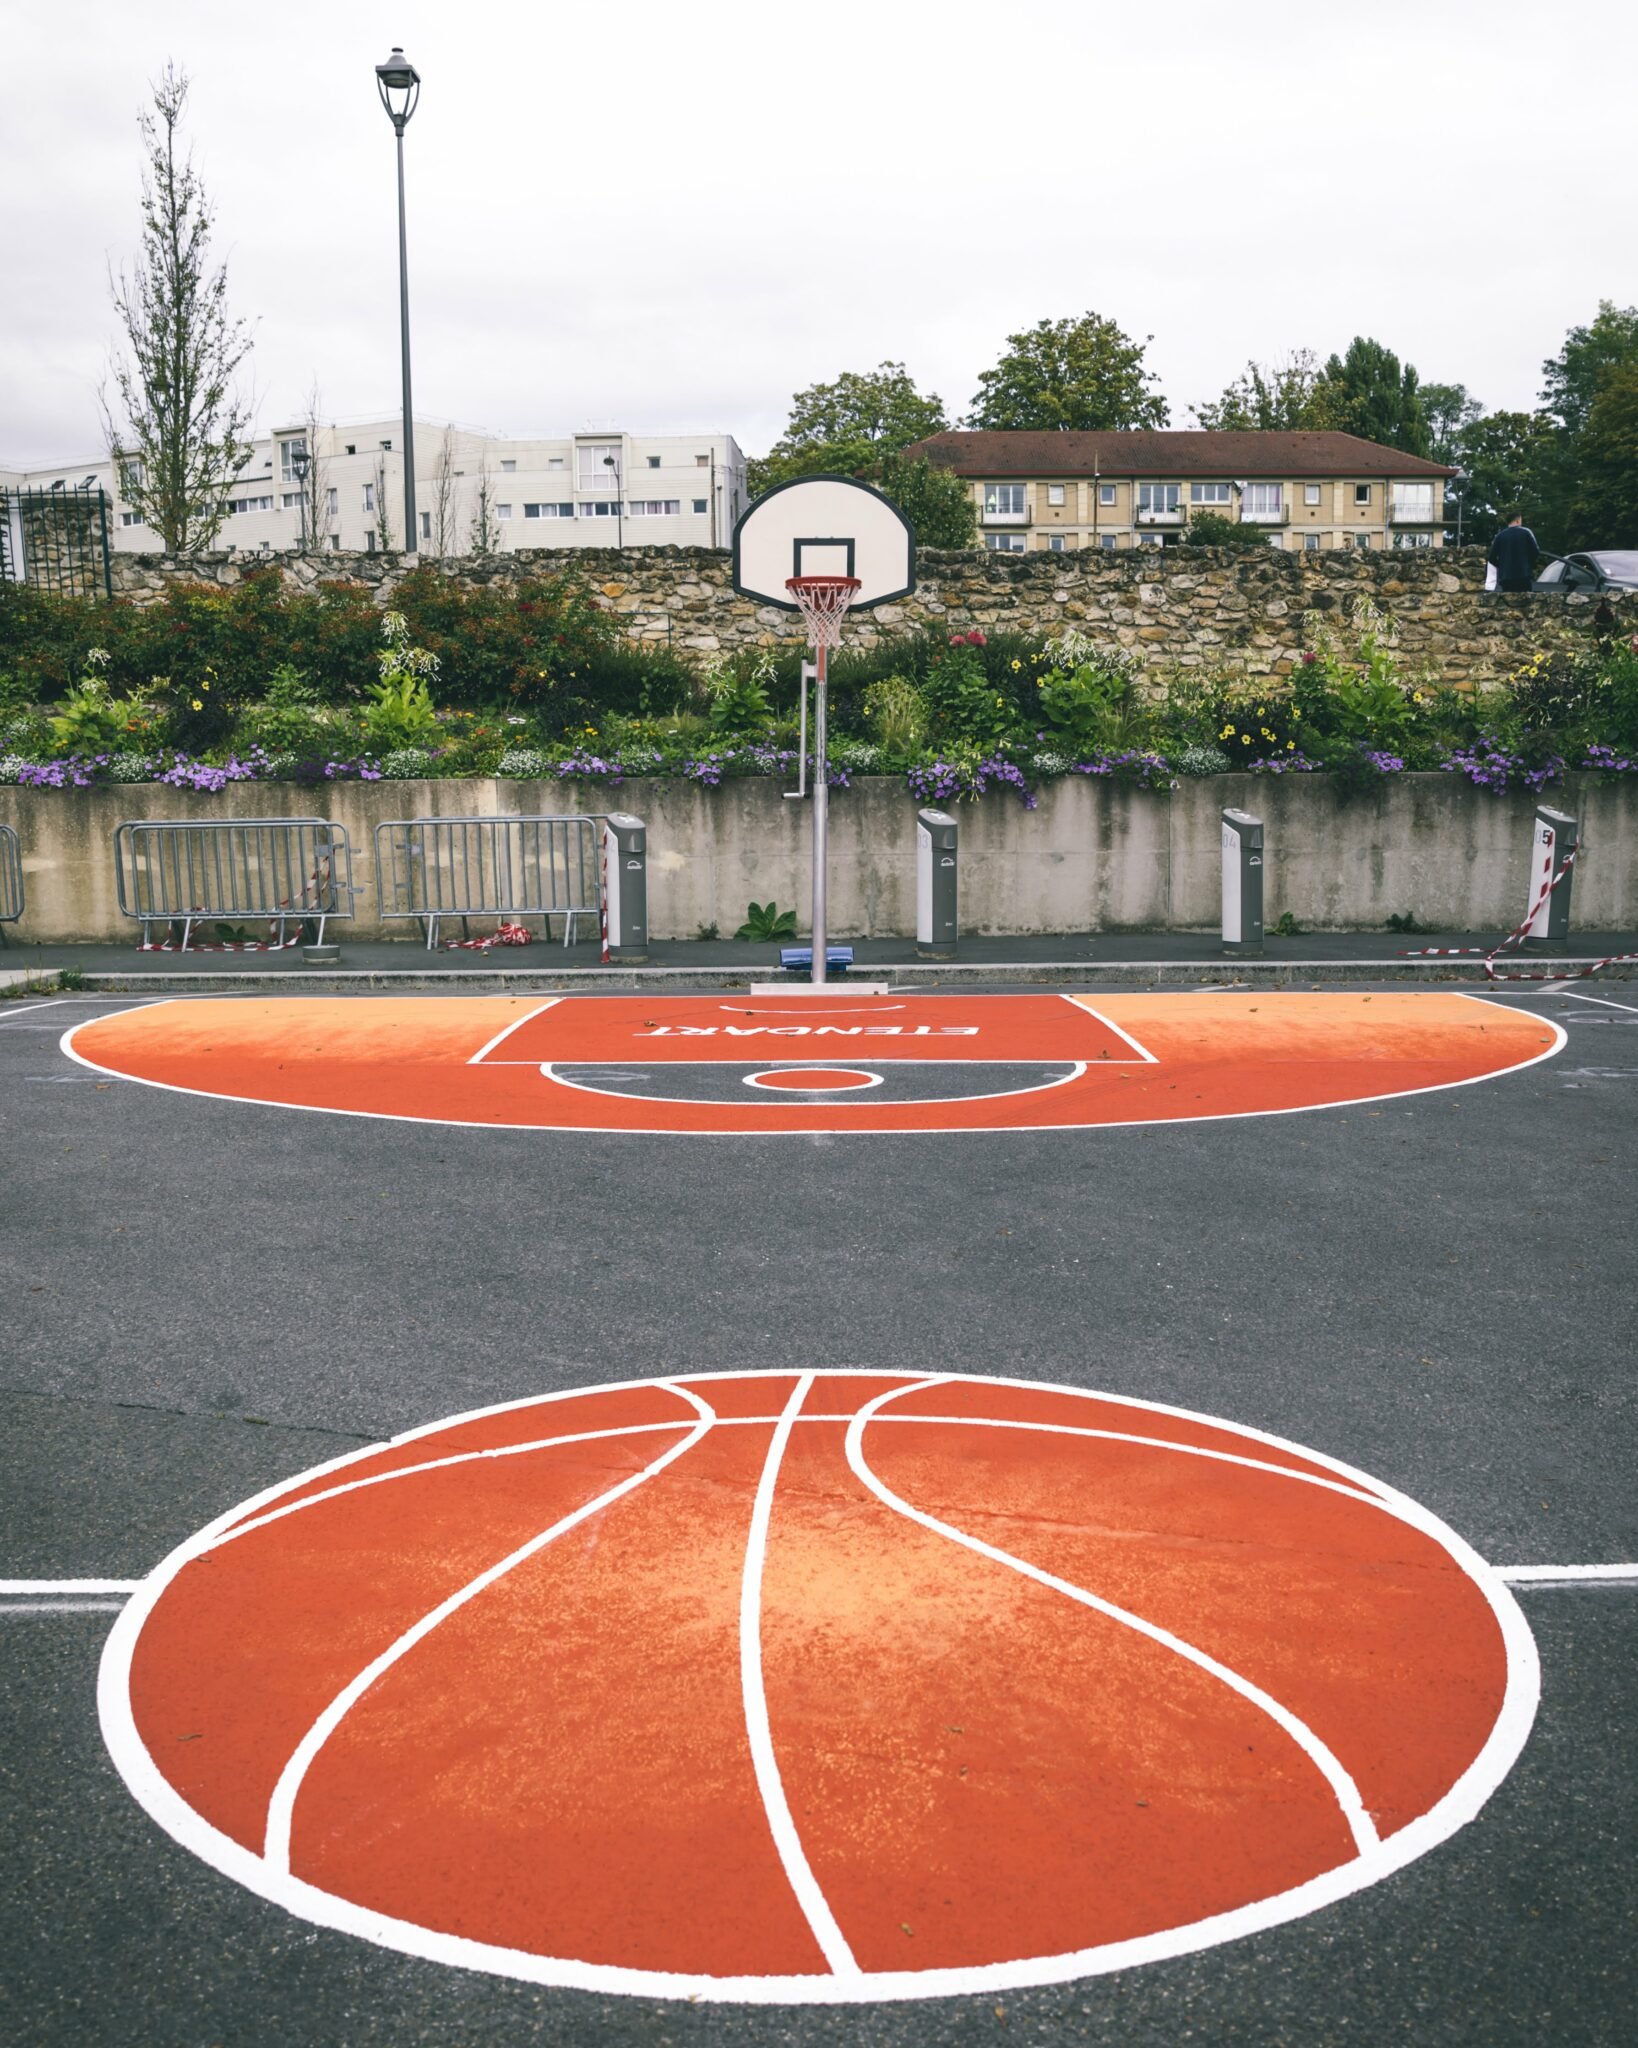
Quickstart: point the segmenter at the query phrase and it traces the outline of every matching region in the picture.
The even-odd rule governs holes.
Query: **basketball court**
[[[1615,2042],[1631,2027],[1632,1656],[1638,1647],[1638,1543],[1629,1473],[1637,1004],[1592,988],[944,992],[826,978],[825,668],[846,614],[914,586],[914,538],[877,493],[828,477],[767,494],[735,532],[735,586],[759,604],[802,614],[813,651],[813,977],[740,994],[52,997],[0,1010],[11,1371],[0,1536],[8,2004],[28,2042],[747,2044],[1046,2042]]]

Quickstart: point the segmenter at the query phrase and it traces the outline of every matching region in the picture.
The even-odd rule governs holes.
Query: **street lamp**
[[[380,100],[395,128],[397,149],[403,410],[403,432],[405,552],[416,551],[418,539],[415,494],[413,422],[412,414],[403,138],[404,131],[418,104],[421,78],[400,47],[394,46],[388,60],[375,68]]]
[[[309,451],[304,443],[297,446],[291,456],[291,471],[299,485],[298,495],[300,511],[300,550],[304,555],[308,550],[308,510],[307,485],[312,459]]]
[[[613,472],[613,480],[616,492],[617,536],[617,548],[623,548],[623,504],[619,466],[616,457],[611,454],[603,457],[603,464]]]

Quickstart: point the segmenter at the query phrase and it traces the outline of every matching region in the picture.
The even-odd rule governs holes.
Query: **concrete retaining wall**
[[[961,920],[964,931],[994,934],[1216,928],[1219,898],[1219,813],[1226,804],[1248,809],[1267,820],[1266,917],[1286,911],[1312,930],[1378,929],[1394,913],[1446,930],[1495,931],[1513,926],[1526,906],[1533,800],[1523,795],[1495,798],[1442,773],[1400,776],[1370,794],[1348,797],[1325,776],[1185,780],[1168,795],[1126,792],[1075,776],[1047,787],[1035,812],[1000,794],[961,807]],[[346,826],[353,847],[358,919],[339,936],[416,938],[415,927],[376,922],[372,829],[386,818],[573,810],[578,797],[562,784],[471,780],[332,785],[319,793],[282,785],[242,785],[207,798],[152,785],[54,793],[0,787],[0,818],[20,833],[28,907],[12,938],[43,943],[134,941],[136,927],[117,912],[111,839],[121,820],[323,814]],[[632,810],[649,823],[651,931],[655,938],[690,938],[703,923],[731,935],[752,899],[796,906],[806,926],[808,811],[765,778],[731,782],[714,791],[669,778],[577,795],[583,804]],[[897,778],[868,778],[832,797],[832,936],[907,936],[914,932],[914,805]],[[1580,816],[1588,848],[1575,873],[1574,923],[1585,930],[1638,927],[1638,789],[1581,780],[1549,798]]]

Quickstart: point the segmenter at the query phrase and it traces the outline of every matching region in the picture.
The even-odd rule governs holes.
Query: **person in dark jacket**
[[[1523,513],[1514,510],[1507,515],[1506,523],[1493,540],[1488,553],[1488,561],[1497,568],[1497,590],[1527,592],[1533,587],[1538,548],[1535,536],[1523,523]]]

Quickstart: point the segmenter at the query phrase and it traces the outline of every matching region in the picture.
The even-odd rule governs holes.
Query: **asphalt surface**
[[[0,1005],[0,1577],[136,1577],[225,1506],[323,1458],[441,1415],[564,1386],[690,1370],[845,1365],[1009,1373],[1168,1401],[1278,1433],[1360,1466],[1424,1502],[1498,1565],[1634,1560],[1631,1369],[1638,1170],[1638,1002],[1624,986],[1603,997],[1513,995],[1569,1032],[1559,1057],[1500,1080],[1395,1102],[1216,1125],[769,1144],[424,1127],[179,1097],[87,1073],[57,1051],[65,1026],[122,1005],[83,997]],[[1630,1926],[1638,1585],[1521,1590],[1544,1660],[1544,1706],[1523,1757],[1474,1824],[1400,1874],[1303,1920],[1165,1964],[1005,1996],[876,2007],[744,2009],[550,1991],[412,1960],[290,1919],[164,1838],[131,1799],[101,1748],[93,1692],[108,1613],[0,1613],[0,1856],[9,1908],[0,1936],[0,2008],[8,2041],[130,2044],[672,2044],[1260,2043],[1601,2043],[1627,2039],[1636,1984]]]

